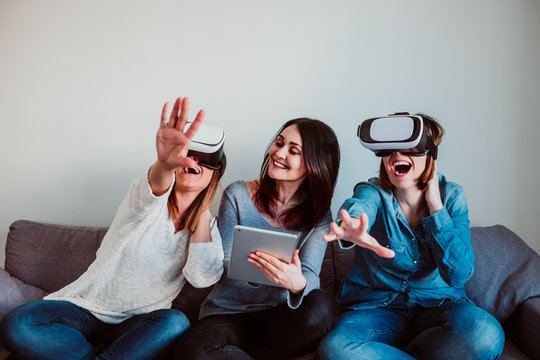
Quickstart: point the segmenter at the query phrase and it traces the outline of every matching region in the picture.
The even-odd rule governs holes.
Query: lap
[[[409,320],[406,314],[385,308],[368,309],[348,310],[341,314],[335,327],[328,336],[334,341],[341,343],[379,341],[389,344],[398,344],[403,343],[409,332]]]
[[[260,311],[235,314],[215,315],[204,318],[192,326],[177,342],[175,352],[176,358],[191,358],[195,359],[212,358],[226,358],[234,354],[237,358],[248,357],[248,353],[258,358],[280,354],[277,358],[291,357],[287,354],[301,354],[314,350],[319,339],[332,328],[338,307],[334,297],[325,291],[315,290],[305,297],[298,309],[293,309],[284,303],[275,308]]]

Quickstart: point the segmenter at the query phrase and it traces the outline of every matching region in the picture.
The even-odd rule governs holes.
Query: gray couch
[[[540,256],[531,249],[515,234],[503,226],[497,226],[471,228],[472,240],[476,256],[476,273],[467,286],[467,293],[478,305],[493,314],[503,325],[507,335],[507,339],[502,359],[540,359]],[[107,229],[100,228],[54,225],[22,220],[12,223],[7,237],[5,266],[0,271],[0,319],[11,309],[26,302],[42,298],[45,294],[59,289],[82,274],[95,257],[95,253]],[[335,294],[352,260],[352,251],[344,251],[333,242],[327,249],[321,273],[321,286]],[[196,319],[200,303],[210,289],[196,289],[187,285],[172,305],[185,312],[192,321]],[[0,345],[0,360],[8,358],[10,354]]]

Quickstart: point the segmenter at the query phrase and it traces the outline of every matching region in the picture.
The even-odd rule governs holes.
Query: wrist
[[[291,291],[293,294],[298,295],[302,293],[306,287],[307,286],[307,282],[305,278],[305,277],[302,276],[302,281],[293,289]]]
[[[437,202],[435,203],[429,203],[428,206],[428,208],[431,216],[432,215],[434,214],[443,208],[443,206],[442,202]]]

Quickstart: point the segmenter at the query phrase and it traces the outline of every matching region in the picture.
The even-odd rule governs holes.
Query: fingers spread
[[[189,139],[193,139],[193,138],[195,134],[198,130],[205,116],[205,112],[204,110],[200,110],[197,116],[194,121],[190,126],[188,130],[185,132],[185,136],[189,138]]]
[[[395,252],[393,250],[386,248],[382,246],[378,246],[378,247],[372,250],[378,255],[385,258],[392,258],[395,256]]]
[[[170,103],[166,102],[163,107],[161,116],[160,127],[165,127],[167,124],[167,115],[169,108],[169,104]]]
[[[174,104],[173,109],[170,115],[169,120],[169,126],[171,127],[175,127],[177,123],[178,117],[178,113],[182,104],[183,101],[181,97],[178,97]]]
[[[367,232],[367,231],[369,224],[368,218],[367,214],[363,213],[360,216],[360,224],[359,229],[362,233]]]
[[[188,119],[189,107],[189,97],[188,99],[187,97],[183,99],[181,106],[179,117],[175,127],[178,130],[183,131]]]

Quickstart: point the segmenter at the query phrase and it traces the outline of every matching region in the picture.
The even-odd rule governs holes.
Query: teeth
[[[286,167],[286,166],[274,160],[273,163],[274,165],[280,168],[285,169]]]
[[[396,175],[404,175],[408,173],[411,168],[412,165],[409,162],[405,161],[399,161],[399,160],[393,163],[394,169]]]
[[[404,161],[397,161],[393,164],[394,166],[401,165],[411,165],[408,162]]]
[[[184,170],[185,173],[198,174],[200,174],[200,171],[196,168],[185,167]]]

